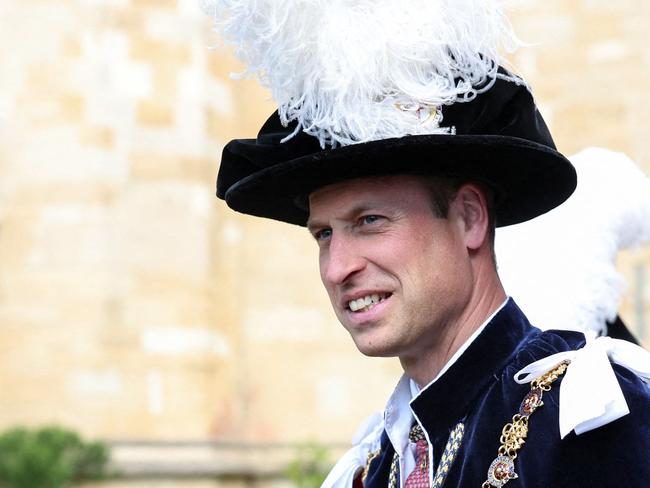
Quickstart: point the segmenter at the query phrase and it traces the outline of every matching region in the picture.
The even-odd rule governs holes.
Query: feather
[[[650,242],[650,180],[626,155],[599,148],[588,148],[570,158],[578,174],[578,186],[573,196],[554,211],[525,223],[497,230],[496,249],[500,275],[508,293],[514,297],[526,312],[533,324],[543,329],[564,329],[581,331],[592,337],[606,333],[606,322],[616,318],[625,284],[615,265],[617,253],[621,250]]]
[[[511,52],[520,44],[504,14],[499,0],[410,0],[399,2],[392,0],[203,0],[204,9],[214,18],[216,27],[226,41],[234,46],[236,55],[247,67],[243,74],[256,76],[269,89],[278,105],[281,122],[298,121],[298,128],[318,138],[322,147],[343,145],[414,134],[453,133],[453,128],[445,126],[439,115],[440,105],[471,100],[479,93],[490,88],[503,61],[499,53],[504,50]],[[522,81],[512,75],[512,81]]]

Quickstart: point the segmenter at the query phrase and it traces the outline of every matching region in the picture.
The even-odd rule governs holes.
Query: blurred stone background
[[[221,146],[233,137],[252,137],[274,107],[267,94],[251,80],[233,82],[228,74],[241,68],[221,47],[196,0],[0,0],[0,279],[0,427],[59,423],[113,443],[116,462],[134,474],[110,486],[280,486],[278,475],[296,443],[311,440],[340,449],[367,415],[381,408],[401,372],[397,361],[362,358],[336,321],[318,279],[316,250],[305,230],[234,214],[213,196]],[[531,83],[560,149],[567,155],[593,144],[625,152],[650,174],[650,136],[646,118],[650,111],[650,3],[644,0],[526,0],[512,1],[515,30],[533,46],[518,53],[513,62]],[[650,338],[650,250],[646,247],[621,254],[620,265],[629,286],[620,314],[648,347]]]

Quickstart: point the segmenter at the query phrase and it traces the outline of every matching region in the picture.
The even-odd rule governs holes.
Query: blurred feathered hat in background
[[[532,323],[544,329],[564,329],[584,332],[589,339],[603,334],[635,341],[617,315],[625,288],[624,280],[616,269],[616,260],[619,251],[650,242],[650,180],[626,155],[600,148],[588,148],[570,158],[578,173],[578,186],[572,198],[559,208],[539,218],[497,231],[496,250],[499,274],[506,288],[526,312]]]

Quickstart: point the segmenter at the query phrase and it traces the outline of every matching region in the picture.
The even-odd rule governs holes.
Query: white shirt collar
[[[484,321],[460,347],[452,356],[443,367],[435,378],[423,388],[420,389],[418,385],[412,380],[411,381],[417,389],[417,394],[412,397],[414,398],[419,395],[420,391],[426,389],[440,378],[462,355],[467,349],[482,332],[485,328],[492,320],[501,309],[505,306],[510,297],[506,297],[502,304]]]
[[[375,418],[367,424],[353,446],[336,464],[323,484],[323,488],[335,488],[341,486],[351,486],[355,477],[359,470],[366,462],[368,454],[376,449],[380,441],[381,433],[384,429],[399,457],[400,487],[404,485],[407,474],[411,472],[415,466],[415,445],[409,442],[408,435],[414,420],[414,416],[410,406],[411,400],[420,394],[420,390],[415,382],[403,374],[385,407],[383,424],[379,419]],[[482,324],[448,361],[434,380],[427,387],[444,374],[449,368],[464,352],[507,301],[507,300]],[[432,469],[433,463],[430,458],[430,478],[432,475]],[[431,448],[428,456],[431,458]]]
[[[384,413],[385,429],[391,443],[400,457],[410,453],[408,435],[415,419],[409,403],[420,394],[421,390],[416,383],[404,374],[400,379],[387,403]],[[437,376],[426,386],[422,390],[427,388],[438,380],[458,359],[485,328],[494,317],[505,305],[509,301],[509,296],[504,301],[464,343],[453,355],[443,367]]]

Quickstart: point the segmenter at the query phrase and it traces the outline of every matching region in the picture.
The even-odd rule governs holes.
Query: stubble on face
[[[468,300],[467,273],[471,273],[457,223],[453,218],[439,218],[431,210],[430,186],[416,176],[388,176],[347,181],[325,187],[310,195],[310,228],[319,245],[321,277],[338,318],[350,334],[361,353],[372,356],[397,356],[405,360],[429,353],[437,348]],[[350,302],[374,296],[382,297],[377,304],[354,311],[350,307]]]

